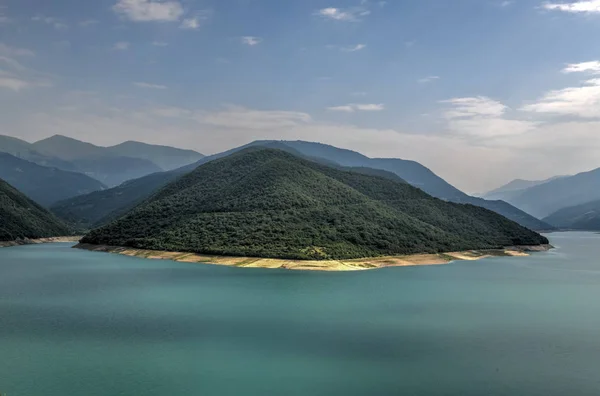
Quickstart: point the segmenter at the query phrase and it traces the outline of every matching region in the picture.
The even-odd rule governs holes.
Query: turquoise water
[[[312,273],[243,269],[148,260],[70,249],[70,244],[40,245],[0,249],[0,393],[10,396],[291,395],[473,395],[600,395],[600,235],[585,233],[550,234],[556,250],[524,258],[501,258],[428,267],[397,268],[355,273]]]

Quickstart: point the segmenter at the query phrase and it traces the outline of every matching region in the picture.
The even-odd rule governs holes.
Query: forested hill
[[[511,245],[532,245],[548,243],[547,239],[493,212],[479,207],[449,203],[432,197],[412,186],[389,178],[336,169],[309,161],[280,150],[251,148],[205,164],[166,186],[127,215],[108,225],[90,232],[84,239],[84,243],[101,244],[161,250],[186,251],[210,254],[305,259],[335,259],[493,248]]]
[[[60,220],[7,183],[0,178],[0,241],[9,241],[27,238],[33,239],[46,237],[63,236],[69,235],[69,229]]]

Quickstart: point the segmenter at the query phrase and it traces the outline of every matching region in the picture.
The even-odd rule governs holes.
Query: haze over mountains
[[[129,141],[112,147],[102,147],[58,135],[33,143],[6,136],[0,136],[0,153],[10,153],[0,155],[0,175],[36,202],[49,207],[61,218],[78,227],[86,229],[105,224],[123,215],[150,197],[161,188],[208,162],[222,158],[249,147],[258,146],[280,149],[316,162],[341,169],[396,179],[410,184],[437,198],[451,202],[476,205],[496,212],[530,229],[547,230],[573,223],[565,220],[548,222],[542,219],[561,209],[600,200],[597,171],[571,176],[557,177],[542,181],[516,180],[485,195],[486,199],[470,196],[456,188],[419,163],[395,158],[369,158],[357,152],[318,143],[299,141],[258,141],[217,154],[206,157],[194,151]]]
[[[557,179],[561,178],[566,176],[557,176],[544,180],[536,180],[534,181],[530,180],[516,179],[496,189],[490,191],[482,195],[482,198],[490,200],[503,200],[507,201],[519,195],[529,188],[544,184]]]
[[[84,243],[213,254],[301,259],[336,259],[502,247],[510,245],[547,244],[547,239],[493,212],[471,205],[457,205],[435,198],[400,180],[337,169],[304,159],[284,151],[268,148],[248,148],[223,158],[211,161],[169,184],[128,214],[104,227],[94,230],[82,239]]]
[[[600,231],[600,200],[597,200],[583,204],[561,209],[547,217],[544,220],[560,229],[573,230]]]
[[[138,178],[149,174],[178,168],[197,161],[204,156],[194,151],[178,149],[170,147],[152,145],[136,142],[127,142],[111,147],[101,147],[63,136],[56,135],[33,143],[29,143],[12,137],[0,136],[0,152],[5,152],[26,160],[45,166],[54,167],[59,169],[83,173],[97,180],[110,187],[116,186],[127,180]]]
[[[506,199],[506,201],[523,210],[539,218],[544,218],[550,216],[555,212],[565,208],[589,203],[600,199],[600,168],[587,172],[580,173],[572,176],[564,176],[551,179],[524,189],[506,193],[502,196]]]
[[[27,161],[6,153],[0,152],[0,178],[6,181],[26,195],[38,203],[44,206],[49,206],[58,201],[73,197],[90,193],[94,191],[106,189],[107,188],[103,183],[84,174],[80,173],[42,166],[32,162]]]

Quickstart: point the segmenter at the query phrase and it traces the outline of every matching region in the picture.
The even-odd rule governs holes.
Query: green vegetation
[[[0,179],[0,241],[10,241],[27,238],[31,239],[58,236],[65,236],[70,234],[69,228],[53,215],[21,193],[9,184]]]
[[[270,149],[247,149],[227,157],[209,162],[166,186],[125,216],[88,234],[81,242],[158,250],[183,251],[206,254],[303,259],[340,259],[497,248],[510,245],[535,245],[549,242],[546,238],[488,210],[470,205],[453,204],[432,197],[406,183],[388,178],[337,169],[303,159],[283,151]]]
[[[562,209],[543,219],[558,228],[562,229],[596,231],[600,230],[600,200],[599,200],[580,205],[578,205]]]
[[[170,182],[181,176],[186,172],[172,171],[153,174],[126,182],[116,187],[79,196],[59,202],[50,208],[53,213],[63,220],[80,229],[84,230],[103,225],[119,217],[135,207],[152,194]]]
[[[101,182],[83,174],[74,172],[70,172],[38,165],[34,163],[16,157],[9,154],[0,152],[0,178],[6,181],[33,200],[44,206],[48,206],[58,201],[79,195],[88,193],[106,188]]]
[[[410,184],[421,189],[432,196],[451,202],[476,205],[493,211],[528,228],[536,230],[552,230],[552,226],[534,217],[520,209],[504,201],[492,201],[470,196],[459,190],[418,162],[393,158],[387,159],[369,158],[356,152],[318,143],[298,141],[285,141],[279,143],[289,146],[303,155],[311,157],[325,158],[340,165],[348,167],[363,167],[388,171],[398,176]],[[267,144],[270,142],[258,142],[258,144]]]

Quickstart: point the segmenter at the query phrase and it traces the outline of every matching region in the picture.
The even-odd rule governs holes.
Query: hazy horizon
[[[0,0],[0,110],[3,120],[1,133],[31,142],[57,134],[104,146],[131,140],[195,150],[209,155],[261,139],[315,141],[357,151],[370,157],[391,157],[418,161],[461,190],[472,194],[487,191],[517,178],[535,180],[600,168],[600,78],[600,58],[592,41],[600,32],[600,0],[543,2],[538,0],[507,1],[405,2],[357,0],[284,2],[237,0],[101,0],[93,3],[77,1]]]

